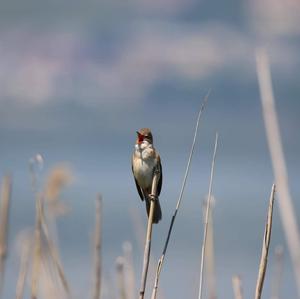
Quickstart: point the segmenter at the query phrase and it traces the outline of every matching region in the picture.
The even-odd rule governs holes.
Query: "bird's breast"
[[[136,179],[140,187],[145,189],[151,187],[152,183],[153,175],[153,171],[156,163],[156,159],[142,159],[142,158],[135,155],[133,159],[133,172]]]

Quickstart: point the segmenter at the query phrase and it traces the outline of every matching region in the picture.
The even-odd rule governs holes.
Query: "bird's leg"
[[[153,194],[149,194],[149,197],[151,201],[155,201],[157,198],[157,196]]]
[[[150,189],[152,189],[150,194],[149,195],[150,200],[153,201],[157,200],[158,197],[157,194],[153,194],[152,191],[153,191],[153,187]],[[157,176],[158,177],[156,181],[156,185],[157,184],[159,176],[160,176],[160,171],[158,167],[156,167],[154,171],[154,176]],[[156,190],[157,186],[155,186],[155,193],[157,193]]]

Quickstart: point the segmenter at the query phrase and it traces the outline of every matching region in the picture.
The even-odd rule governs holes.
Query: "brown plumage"
[[[160,157],[159,155],[153,146],[153,137],[150,128],[142,128],[137,133],[137,138],[134,152],[132,158],[132,169],[136,185],[137,190],[141,199],[143,200],[145,199],[147,214],[149,216],[150,204],[150,198],[152,187],[152,182],[155,168],[159,166],[160,172],[160,178],[158,182],[157,189],[157,196],[159,196],[161,191],[162,183],[162,170]],[[161,220],[162,216],[160,204],[158,198],[156,204],[154,212],[153,223],[157,223]]]

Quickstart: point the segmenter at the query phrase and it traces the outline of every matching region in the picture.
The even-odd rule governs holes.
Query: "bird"
[[[132,170],[137,190],[142,201],[146,200],[145,201],[147,214],[149,218],[149,216],[151,199],[153,198],[152,191],[152,183],[155,170],[158,169],[160,173],[160,175],[157,186],[156,202],[154,211],[153,216],[153,223],[158,223],[162,218],[162,214],[160,204],[158,197],[160,194],[162,186],[162,169],[160,156],[153,146],[153,137],[150,128],[143,128],[135,133],[137,133],[137,137],[132,157]]]

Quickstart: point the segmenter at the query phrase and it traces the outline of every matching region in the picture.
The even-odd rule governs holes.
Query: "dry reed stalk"
[[[70,290],[64,271],[60,258],[59,252],[57,248],[58,240],[56,230],[56,217],[65,214],[66,210],[66,206],[58,199],[64,187],[72,182],[73,177],[70,169],[66,165],[62,164],[58,164],[58,165],[52,168],[47,178],[46,184],[44,189],[45,199],[45,203],[47,203],[47,220],[46,217],[46,212],[43,208],[41,217],[42,231],[44,237],[47,245],[49,249],[49,254],[56,269],[61,282],[65,292],[68,297],[70,297]],[[51,229],[50,231],[49,226]]]
[[[50,236],[47,224],[44,216],[42,202],[42,198],[38,198],[37,203],[37,217],[35,231],[35,241],[33,262],[32,273],[31,295],[31,299],[36,299],[37,294],[37,290],[38,284],[37,284],[40,271],[41,267],[42,257],[41,247],[42,237],[45,237],[46,244],[49,250],[49,254],[56,269],[65,292],[69,298],[70,296],[70,289],[67,280],[65,276],[63,267],[60,261],[59,254],[54,242],[53,241]]]
[[[117,281],[117,286],[119,295],[118,298],[121,299],[127,299],[126,294],[125,276],[124,273],[124,266],[125,262],[123,257],[119,256],[116,260]]]
[[[277,245],[275,249],[275,267],[273,275],[271,290],[271,299],[279,299],[280,297],[280,290],[282,281],[283,269],[283,248],[281,245]]]
[[[49,253],[49,247],[48,249],[46,245],[43,241],[42,252],[42,257],[40,274],[39,279],[39,296],[40,298],[49,299],[57,298],[61,299],[65,299],[66,297],[64,291],[60,286],[60,281],[56,268],[55,264],[53,262]]]
[[[1,193],[0,226],[0,293],[2,290],[4,282],[5,268],[5,262],[7,254],[7,243],[8,231],[9,215],[9,211],[11,195],[11,190],[12,186],[11,177],[9,176],[5,176],[2,183]]]
[[[100,298],[101,290],[101,232],[102,234],[101,227],[101,223],[102,203],[102,199],[101,195],[98,195],[96,201],[96,217],[95,222],[94,243],[94,263],[95,267],[94,271],[94,286],[93,299],[98,299]]]
[[[271,156],[276,187],[278,195],[278,202],[280,215],[292,262],[298,295],[300,298],[300,242],[299,231],[293,205],[292,197],[291,197],[288,184],[288,176],[284,156],[282,144],[278,122],[273,92],[269,62],[265,49],[257,49],[256,54],[256,66],[259,86],[260,90],[263,113],[270,154]]]
[[[35,156],[30,159],[29,160],[29,170],[31,178],[31,184],[33,192],[36,193],[38,190],[38,172],[42,170],[43,169],[44,161],[44,160],[41,154],[36,154]]]
[[[38,290],[38,282],[39,276],[46,277],[45,288],[50,290],[53,286],[49,283],[47,283],[47,275],[50,281],[49,271],[53,273],[52,265],[56,269],[64,290],[68,297],[70,297],[70,290],[64,272],[56,245],[53,239],[56,235],[55,222],[55,217],[65,212],[65,208],[63,204],[59,202],[59,195],[63,187],[69,183],[72,178],[70,170],[66,166],[59,165],[53,168],[49,174],[43,195],[38,195],[36,190],[39,190],[38,182],[37,167],[41,170],[43,165],[43,160],[42,156],[38,154],[34,158],[30,159],[30,172],[32,180],[32,185],[33,191],[36,195],[36,219],[33,264],[32,269],[31,294],[32,299],[36,298]],[[49,250],[49,256],[51,260],[47,260],[46,255],[42,256],[42,240],[45,236],[45,246],[47,246]],[[46,220],[44,207],[44,203],[48,204],[47,206],[50,212],[51,219]],[[52,238],[49,232],[49,220],[52,225]],[[54,280],[58,277],[53,274]]]
[[[203,287],[202,289],[203,281],[203,272],[205,259],[204,258],[206,254],[206,248],[207,236],[209,219],[210,209],[211,196],[212,192],[212,187],[214,172],[214,168],[216,155],[218,144],[218,133],[216,133],[214,148],[212,161],[211,168],[208,197],[206,207],[205,219],[204,226],[204,231],[202,247],[201,256],[200,274],[199,289],[198,298],[201,299],[202,297],[202,293]]]
[[[36,299],[38,290],[38,278],[40,273],[41,255],[41,218],[42,200],[42,196],[38,193],[38,189],[37,176],[35,167],[38,165],[43,165],[39,162],[44,160],[39,156],[41,155],[37,155],[29,160],[29,169],[31,177],[32,188],[35,198],[35,225],[33,245],[32,267],[31,274],[31,299]],[[23,282],[22,281],[26,276],[26,271],[21,272],[20,283],[19,287],[20,287],[18,295],[22,296],[24,286],[22,286]]]
[[[127,289],[127,298],[130,299],[134,299],[135,297],[136,288],[135,275],[133,262],[132,247],[131,243],[127,241],[128,242],[124,242],[122,247],[125,261],[125,273]],[[150,258],[151,260],[151,256],[150,254]]]
[[[196,141],[197,137],[198,129],[202,113],[204,109],[208,99],[210,93],[210,89],[209,91],[206,95],[202,104],[199,110],[195,127],[193,139],[186,168],[181,188],[178,200],[176,206],[175,211],[172,217],[168,232],[163,250],[162,254],[158,262],[156,270],[154,286],[152,292],[152,294],[151,299],[156,299],[157,295],[158,286],[160,275],[165,257],[167,250],[169,241],[172,231],[175,220],[180,206],[185,188],[186,183],[189,172],[190,166],[194,151]]]
[[[60,163],[51,168],[51,169],[48,173],[44,189],[45,198],[45,202],[47,209],[44,210],[44,214],[45,222],[47,222],[47,227],[51,234],[51,237],[57,248],[59,246],[59,242],[56,223],[56,219],[61,216],[63,216],[69,211],[69,207],[60,198],[63,189],[67,186],[72,183],[73,179],[73,175],[71,170],[68,164]]]
[[[273,207],[275,195],[275,185],[273,184],[272,186],[271,193],[269,201],[269,205],[267,218],[264,235],[262,250],[260,263],[259,270],[256,287],[255,295],[255,299],[260,299],[261,297],[264,281],[267,265],[269,249],[270,241],[271,237],[272,225]]]
[[[213,214],[212,212],[215,200],[214,199],[213,195],[212,195],[210,211],[209,214],[208,227],[206,247],[207,249],[205,255],[206,264],[205,267],[205,271],[207,276],[208,296],[209,299],[217,299],[216,288],[215,264],[214,247],[214,242],[213,221]],[[207,202],[208,198],[207,198],[204,204],[203,209],[203,218],[205,218],[205,211],[207,206]]]
[[[38,287],[38,278],[40,273],[41,261],[41,233],[42,219],[41,221],[42,215],[42,200],[41,195],[37,195],[36,200],[36,215],[35,232],[34,243],[33,264],[32,268],[31,287],[31,299],[37,299]]]
[[[41,223],[42,231],[49,249],[50,256],[57,270],[60,279],[66,293],[69,298],[70,296],[70,290],[67,279],[66,278],[62,264],[60,260],[59,254],[55,244],[53,240],[51,239],[48,228],[47,223],[46,223],[43,211],[41,211]]]
[[[133,206],[130,210],[131,217],[133,224],[135,234],[140,250],[143,251],[143,247],[146,234],[146,230],[141,214],[136,207],[137,206]],[[157,258],[151,253],[150,253],[149,274],[151,274],[155,273],[156,265],[154,261]],[[164,293],[162,287],[160,290],[160,299],[164,299],[165,298]]]
[[[234,298],[237,299],[243,299],[243,295],[242,284],[241,277],[238,275],[234,275],[232,278],[232,283],[234,294]]]
[[[155,206],[157,198],[157,187],[158,183],[161,173],[160,174],[160,169],[157,167],[154,172],[154,174],[152,182],[151,198],[150,209],[148,220],[146,238],[144,251],[143,266],[142,272],[141,285],[139,294],[139,298],[142,299],[144,298],[144,296],[146,285],[148,270],[150,257],[151,247],[152,232],[153,218]]]
[[[27,236],[26,238],[22,238],[20,242],[21,250],[20,262],[20,266],[18,278],[16,288],[16,299],[22,299],[23,297],[24,291],[25,281],[29,266],[29,264],[31,257],[31,253],[33,245],[33,240],[32,238]]]

